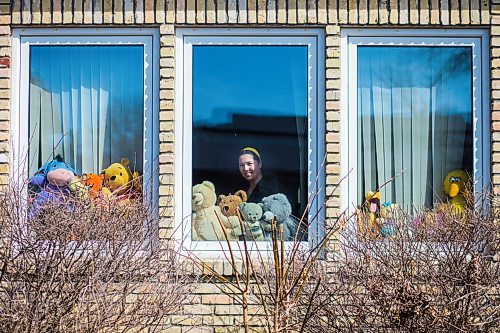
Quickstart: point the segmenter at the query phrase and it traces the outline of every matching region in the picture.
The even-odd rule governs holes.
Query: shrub
[[[0,332],[77,332],[138,331],[146,327],[152,331],[168,325],[167,316],[178,311],[189,296],[190,285],[186,281],[188,276],[182,272],[178,256],[172,249],[164,249],[157,241],[157,220],[152,214],[152,210],[139,200],[131,201],[126,205],[104,200],[97,204],[76,196],[66,196],[61,200],[46,204],[40,214],[28,219],[28,202],[24,185],[12,184],[0,193],[0,239],[2,243],[0,254]]]

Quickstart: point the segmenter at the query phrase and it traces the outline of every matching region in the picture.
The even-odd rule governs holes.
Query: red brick
[[[5,68],[10,68],[10,58],[8,57],[0,57],[0,67]]]

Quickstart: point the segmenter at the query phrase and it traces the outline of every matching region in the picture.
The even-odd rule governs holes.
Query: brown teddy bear
[[[247,196],[246,192],[242,190],[239,190],[233,195],[230,194],[226,196],[220,194],[218,198],[219,202],[218,206],[220,207],[222,214],[228,217],[231,216],[238,216],[238,208],[240,204],[247,201]]]

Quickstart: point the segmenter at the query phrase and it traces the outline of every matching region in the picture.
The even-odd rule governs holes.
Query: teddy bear
[[[39,215],[44,206],[50,203],[62,203],[66,201],[69,194],[72,192],[70,188],[72,184],[76,181],[77,173],[74,169],[64,162],[61,155],[57,155],[53,160],[46,163],[37,171],[33,177],[29,179],[28,185],[30,190],[30,194],[34,196],[33,201],[30,207],[28,214],[30,218],[34,218]]]
[[[231,216],[227,217],[222,214],[220,207],[215,205],[217,197],[214,184],[209,181],[204,181],[200,184],[194,185],[192,191],[192,236],[193,240],[216,240],[225,241],[226,239],[220,223],[224,225],[229,240],[237,240],[242,233],[238,216]]]
[[[280,229],[280,225],[284,225],[284,232],[283,239],[286,241],[293,241],[297,235],[298,222],[291,217],[292,208],[287,198],[283,193],[278,193],[263,198],[262,201],[263,218],[261,221],[261,226],[265,234],[265,239],[270,240],[272,233],[272,223],[275,218],[277,222],[278,230]],[[303,239],[300,235],[298,239]]]
[[[219,206],[223,214],[228,217],[231,216],[238,216],[238,208],[242,202],[247,202],[247,196],[246,192],[242,190],[238,190],[235,194],[223,195],[219,195]]]
[[[140,177],[138,172],[132,172],[129,167],[129,160],[126,158],[122,158],[121,162],[112,164],[102,171],[104,184],[105,188],[116,197],[126,200],[131,198],[140,197],[142,192],[142,187],[140,183]]]
[[[264,240],[264,236],[263,231],[261,228],[261,219],[263,215],[262,206],[264,205],[261,203],[252,203],[242,202],[239,207],[243,220],[245,238],[248,240]]]

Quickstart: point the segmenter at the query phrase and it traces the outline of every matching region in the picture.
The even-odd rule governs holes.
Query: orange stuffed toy
[[[88,189],[89,195],[91,199],[95,199],[101,196],[105,196],[106,197],[111,195],[110,190],[103,186],[104,175],[100,175],[90,173],[86,174],[83,174],[81,178],[83,183]]]

